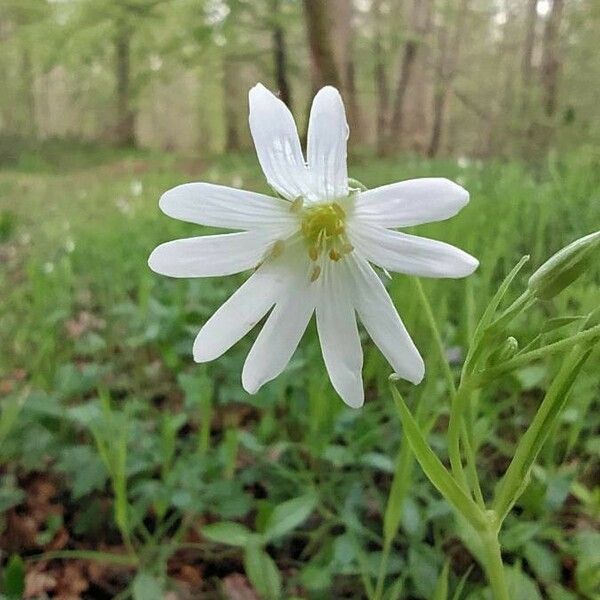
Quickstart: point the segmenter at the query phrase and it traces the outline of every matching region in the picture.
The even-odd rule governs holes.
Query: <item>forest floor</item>
[[[362,583],[379,570],[383,513],[401,438],[386,384],[390,369],[373,346],[365,344],[365,376],[369,399],[361,412],[345,408],[326,381],[314,330],[310,329],[287,371],[257,396],[248,396],[241,388],[239,373],[251,340],[242,341],[218,362],[195,366],[190,353],[195,331],[229,294],[242,277],[175,282],[152,274],[145,261],[158,242],[197,234],[199,227],[173,221],[160,213],[157,200],[168,187],[199,179],[257,191],[267,191],[255,157],[249,153],[207,160],[151,153],[77,149],[28,154],[0,170],[0,544],[4,573],[0,586],[7,597],[106,598],[222,598],[255,600],[259,597],[248,578],[253,557],[263,561],[259,570],[280,583],[285,598],[363,598]],[[457,245],[479,258],[482,266],[470,281],[426,282],[448,353],[457,369],[474,321],[502,278],[525,253],[531,255],[532,269],[569,241],[597,229],[600,222],[600,167],[595,156],[576,155],[533,169],[520,164],[359,156],[351,161],[350,175],[370,187],[418,176],[447,176],[471,190],[471,204],[454,220],[419,228],[419,232]],[[592,366],[582,379],[504,534],[503,544],[516,591],[514,600],[598,598],[600,550],[600,419],[597,371]],[[404,590],[399,597],[432,599],[446,556],[450,559],[450,590],[466,579],[462,599],[488,599],[484,578],[467,550],[468,541],[436,493],[415,467],[387,576]],[[489,494],[541,397],[555,364],[548,362],[524,369],[482,398],[476,422],[484,493]],[[427,358],[428,374],[421,391],[406,385],[405,395],[412,404],[423,394],[432,418],[432,442],[443,458],[447,402],[427,331],[408,278],[396,276],[389,289],[408,328]],[[598,271],[515,325],[514,336],[524,345],[554,316],[585,314],[597,306]],[[254,551],[205,538],[201,530],[208,522],[234,522],[248,532],[264,532],[287,501],[303,519]]]

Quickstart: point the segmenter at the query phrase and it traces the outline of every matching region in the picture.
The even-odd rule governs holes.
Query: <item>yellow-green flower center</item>
[[[326,255],[332,260],[337,262],[346,254],[352,251],[353,247],[348,241],[346,233],[346,212],[339,202],[335,202],[304,207],[302,202],[300,198],[293,203],[292,208],[300,216],[301,232],[307,244],[309,257],[313,261],[317,261],[322,255]]]

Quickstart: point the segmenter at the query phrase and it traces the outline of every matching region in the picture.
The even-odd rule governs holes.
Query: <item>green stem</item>
[[[501,550],[497,534],[490,528],[480,534],[484,556],[486,573],[495,600],[510,600],[508,589],[506,582],[504,566],[502,561]]]
[[[391,548],[391,542],[385,541],[380,562],[375,592],[373,596],[373,600],[381,600],[383,596],[385,576],[386,576],[387,566],[390,554]]]
[[[418,297],[424,311],[426,319],[433,335],[440,361],[451,397],[450,426],[448,431],[449,439],[449,456],[453,475],[464,490],[469,490],[468,480],[463,467],[460,452],[460,426],[464,405],[461,401],[461,397],[457,392],[453,374],[447,359],[443,341],[430,304],[419,279],[415,277],[414,283]]]
[[[423,308],[429,326],[433,335],[438,352],[440,356],[440,360],[444,374],[453,399],[456,394],[456,388],[454,378],[447,359],[443,342],[430,304],[419,279],[415,277],[413,280],[418,296]]]
[[[476,468],[476,462],[471,439],[467,430],[466,425],[463,424],[462,431],[462,438],[467,459],[466,463],[467,469],[467,477],[469,481],[470,487],[473,492],[475,500],[480,507],[485,511],[485,503],[482,492]]]
[[[497,487],[493,508],[501,523],[527,485],[530,470],[542,447],[566,404],[572,386],[578,374],[583,367],[591,352],[591,348],[587,346],[576,346],[565,359],[558,373],[547,392],[533,420],[517,446],[512,460],[506,472]]]
[[[473,383],[478,386],[482,386],[498,377],[514,370],[531,362],[559,352],[566,349],[570,348],[574,345],[600,336],[600,324],[578,333],[565,339],[535,350],[528,352],[524,354],[520,354],[500,365],[485,370],[473,376]]]
[[[468,401],[469,387],[466,385],[461,385],[454,398],[448,426],[448,451],[452,472],[455,478],[465,491],[470,489],[468,483],[467,477],[463,467],[460,449],[460,439],[462,416]]]
[[[452,507],[466,519],[478,531],[488,528],[488,520],[485,513],[474,501],[468,493],[468,490],[464,490],[442,463],[426,441],[421,430],[396,387],[392,385],[391,390],[403,427],[403,434],[407,437],[416,458],[426,476]]]

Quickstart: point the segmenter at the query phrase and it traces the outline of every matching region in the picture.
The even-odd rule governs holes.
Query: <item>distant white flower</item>
[[[314,99],[309,120],[306,162],[303,156],[293,117],[283,102],[259,84],[250,91],[250,127],[261,166],[277,197],[205,183],[188,183],[167,191],[160,200],[160,208],[171,217],[198,224],[233,229],[239,232],[176,240],[157,246],[148,261],[153,271],[173,277],[206,277],[228,275],[254,268],[253,274],[212,316],[197,335],[193,349],[195,360],[200,363],[218,358],[246,334],[271,311],[244,363],[242,375],[243,388],[252,393],[284,371],[314,312],[324,361],[333,387],[350,407],[360,407],[365,399],[361,374],[363,357],[357,326],[356,314],[397,375],[416,384],[424,377],[424,364],[372,263],[386,270],[427,277],[465,277],[478,267],[477,259],[448,244],[395,231],[396,228],[443,220],[455,215],[469,202],[466,190],[444,178],[421,178],[363,191],[350,188],[347,172],[347,149],[348,127],[341,97],[334,87],[323,87]]]

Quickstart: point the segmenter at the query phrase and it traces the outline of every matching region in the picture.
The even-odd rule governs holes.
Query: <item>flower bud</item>
[[[573,242],[556,253],[541,266],[537,270],[530,278],[528,282],[528,288],[538,298],[546,300],[554,297],[578,278],[591,264],[594,252],[600,247],[600,230]]]
[[[503,342],[501,346],[494,351],[490,356],[488,362],[491,364],[496,364],[501,363],[510,359],[518,352],[519,348],[518,342],[515,337],[510,336]]]

